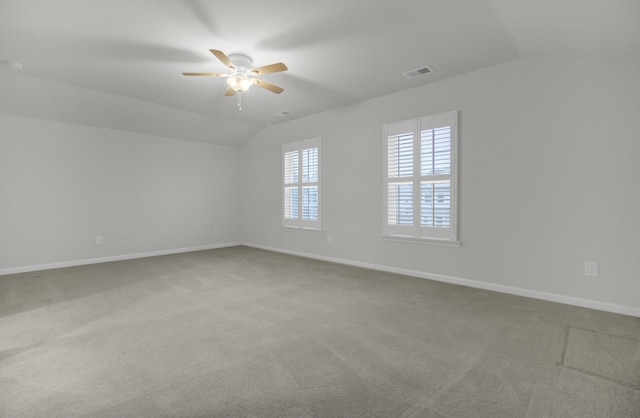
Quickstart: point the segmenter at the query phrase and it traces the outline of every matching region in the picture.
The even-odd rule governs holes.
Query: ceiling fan
[[[235,53],[228,56],[221,51],[210,48],[210,52],[215,56],[226,66],[231,70],[231,74],[183,72],[184,76],[201,76],[226,77],[226,81],[228,86],[224,96],[232,96],[238,93],[246,92],[253,84],[277,94],[283,93],[283,88],[256,78],[258,76],[267,74],[280,72],[289,70],[284,63],[277,63],[260,67],[252,68],[252,59],[245,54]],[[238,108],[241,109],[240,94],[238,96]]]

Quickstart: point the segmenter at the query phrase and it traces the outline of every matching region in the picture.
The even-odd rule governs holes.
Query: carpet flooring
[[[7,417],[527,417],[640,417],[640,318],[631,317],[270,252],[246,247],[245,246],[4,276],[0,276],[0,416]]]

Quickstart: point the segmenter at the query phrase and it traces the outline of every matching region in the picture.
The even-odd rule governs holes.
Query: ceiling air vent
[[[403,74],[406,78],[411,79],[419,77],[432,72],[432,69],[426,66],[423,66],[403,73]]]

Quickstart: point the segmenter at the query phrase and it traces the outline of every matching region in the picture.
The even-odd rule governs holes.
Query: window
[[[384,125],[384,235],[391,237],[431,240],[456,243],[457,238],[456,225],[457,111]]]
[[[282,222],[283,226],[300,228],[321,229],[320,186],[320,138],[306,140],[283,144],[282,152],[283,156],[283,201]]]

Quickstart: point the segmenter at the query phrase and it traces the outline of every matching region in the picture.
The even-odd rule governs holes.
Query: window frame
[[[282,144],[281,155],[281,224],[282,228],[289,228],[299,230],[322,231],[322,199],[323,195],[322,186],[322,141],[320,137],[307,139],[284,143]],[[317,182],[303,182],[303,151],[317,147]],[[317,220],[303,219],[304,203],[304,187],[317,187]],[[285,218],[286,208],[285,202],[286,188],[297,187],[298,199],[298,219]],[[289,183],[285,183],[285,161],[286,155],[291,152],[297,152],[298,156],[298,178],[296,182]]]
[[[441,113],[397,122],[387,123],[383,127],[383,238],[394,241],[461,246],[458,237],[458,110]],[[450,127],[450,172],[447,176],[434,174],[426,175],[421,171],[422,156],[420,150],[423,131],[434,130],[446,126]],[[448,180],[450,185],[449,228],[425,226],[421,225],[421,185],[425,183],[432,184]],[[394,224],[389,224],[389,201],[390,185],[402,183],[411,185],[412,224],[408,225]],[[412,163],[410,176],[389,177],[389,141],[390,137],[410,136],[412,143]]]

